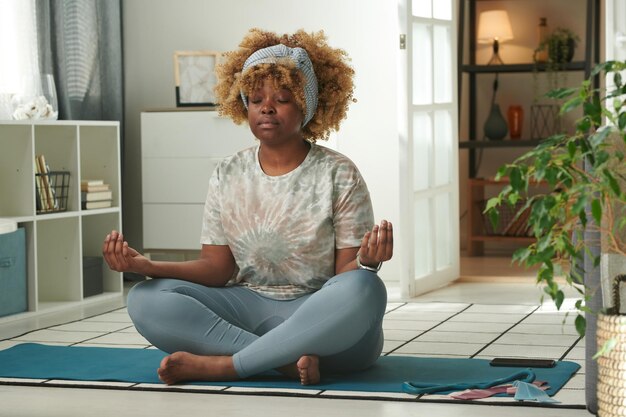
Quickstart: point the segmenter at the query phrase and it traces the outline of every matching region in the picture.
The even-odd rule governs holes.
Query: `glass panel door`
[[[403,296],[412,296],[434,289],[458,278],[459,274],[458,170],[456,72],[456,3],[452,0],[405,0],[400,9],[406,12],[407,43],[406,70],[406,118],[407,128],[401,165],[404,178],[409,178],[403,186],[405,194],[403,223],[411,225],[412,235],[402,243],[410,245],[410,271],[403,283]]]

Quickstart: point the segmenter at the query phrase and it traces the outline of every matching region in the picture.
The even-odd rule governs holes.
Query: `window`
[[[39,80],[39,65],[37,51],[36,13],[34,0],[0,0],[0,119],[10,118],[5,113],[10,111],[11,98],[16,94],[22,93],[25,89],[33,88],[33,80]]]

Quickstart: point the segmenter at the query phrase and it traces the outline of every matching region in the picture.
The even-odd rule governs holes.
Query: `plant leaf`
[[[565,298],[564,293],[560,290],[558,290],[555,295],[555,304],[556,304],[558,309],[560,310]]]
[[[601,225],[602,213],[602,207],[601,203],[599,199],[593,199],[591,203],[591,209],[593,218],[597,225]]]
[[[589,141],[594,148],[601,144],[605,142],[605,140],[610,133],[611,133],[611,129],[609,128],[602,128],[604,129],[600,129],[593,134],[589,137]]]
[[[517,167],[512,167],[509,172],[510,184],[513,189],[513,190],[518,192],[522,190],[523,190],[523,186],[522,175],[521,170]]]
[[[498,197],[493,197],[488,200],[487,201],[485,208],[483,212],[484,213],[486,213],[492,210],[495,210],[501,203],[501,199],[498,195]]]
[[[489,219],[494,230],[497,229],[499,221],[499,211],[496,209],[490,209],[487,213]]]
[[[549,98],[558,99],[564,99],[572,95],[573,94],[578,91],[578,87],[574,87],[572,88],[557,88],[550,91],[545,95]]]
[[[610,172],[607,168],[603,172],[603,173],[608,182],[612,192],[618,197],[621,195],[621,190],[620,186],[618,182]]]
[[[584,101],[580,96],[577,96],[565,102],[562,106],[560,111],[562,115],[563,114],[569,112],[575,109],[585,102]]]
[[[580,336],[584,336],[585,335],[586,327],[586,320],[584,316],[580,314],[578,314],[575,320],[575,326],[577,331]]]
[[[592,359],[596,360],[600,357],[603,356],[611,351],[615,348],[617,344],[617,340],[614,338],[609,338],[598,351],[592,358]]]
[[[615,86],[619,88],[622,84],[622,77],[620,72],[615,72],[614,74],[613,81]]]
[[[621,131],[623,131],[626,127],[626,112],[621,112],[618,117],[618,126]]]

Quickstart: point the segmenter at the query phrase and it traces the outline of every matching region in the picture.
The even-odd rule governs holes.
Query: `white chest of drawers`
[[[200,250],[200,235],[203,208],[210,177],[217,164],[225,157],[255,144],[254,138],[247,125],[236,126],[230,119],[219,117],[216,111],[147,111],[141,113],[142,194],[143,214],[143,242],[144,250]]]

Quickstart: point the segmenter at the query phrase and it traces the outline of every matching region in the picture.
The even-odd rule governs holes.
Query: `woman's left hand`
[[[384,219],[380,225],[375,225],[371,232],[367,232],[363,237],[359,251],[359,258],[362,265],[376,267],[379,263],[391,259],[393,254],[393,231],[392,224]]]

